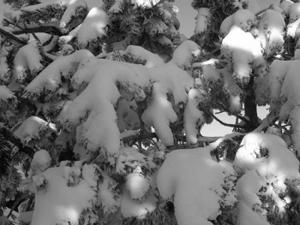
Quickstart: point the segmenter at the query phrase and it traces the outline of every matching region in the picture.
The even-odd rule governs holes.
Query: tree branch
[[[4,30],[5,29],[0,28],[0,34],[2,34],[4,36],[8,37],[8,39],[10,39],[19,43],[20,44],[25,45],[28,43],[20,39],[11,33]]]
[[[13,134],[10,130],[6,128],[1,124],[0,125],[0,131],[1,135],[13,144],[19,149],[19,151],[23,152],[29,156],[31,158],[33,158],[34,155],[37,150],[37,149],[27,146],[23,145],[23,144],[20,139]]]
[[[244,128],[246,127],[242,125],[230,124],[226,123],[222,121],[214,115],[214,114],[207,110],[203,109],[202,109],[203,111],[211,116],[215,119],[220,123],[225,126],[236,128]]]

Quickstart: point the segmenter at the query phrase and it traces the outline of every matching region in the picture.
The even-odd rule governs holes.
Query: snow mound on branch
[[[136,102],[144,99],[146,95],[144,91],[153,83],[157,83],[153,93],[153,101],[148,109],[144,112],[144,119],[149,126],[154,126],[159,132],[159,137],[165,140],[168,144],[172,144],[170,129],[167,125],[177,118],[171,104],[164,96],[168,93],[173,95],[175,105],[186,102],[187,98],[187,91],[192,84],[192,79],[187,73],[180,69],[172,62],[150,69],[140,65],[99,59],[86,60],[79,66],[82,68],[75,73],[72,79],[72,85],[76,88],[86,82],[87,86],[82,92],[61,115],[59,120],[63,127],[67,129],[71,129],[79,124],[82,118],[88,116],[86,122],[84,122],[81,141],[84,147],[94,151],[101,147],[111,154],[118,152],[120,145],[119,139],[120,133],[117,124],[117,116],[114,108],[118,102],[121,94],[117,87],[122,88],[132,95]],[[154,113],[147,113],[152,110],[156,109]],[[154,115],[164,115],[164,117],[157,117]],[[168,111],[161,110],[160,107],[164,109],[168,108]],[[159,100],[158,96],[164,97]]]
[[[234,26],[234,25],[239,27],[246,32],[250,30],[257,22],[256,16],[250,11],[247,9],[240,9],[233,14],[229,16],[224,20],[223,21],[220,27],[220,33],[224,36],[226,36],[229,32],[231,27]]]
[[[196,24],[194,33],[201,33],[206,31],[208,26],[211,14],[210,13],[209,8],[200,8],[198,11],[198,13],[196,19]]]
[[[199,134],[199,126],[201,126],[205,121],[204,115],[202,111],[200,111],[197,107],[200,103],[204,101],[204,97],[200,91],[199,89],[190,89],[188,95],[188,101],[185,108],[184,113],[184,127],[187,140],[187,142],[192,144],[196,144],[198,141],[197,135]]]
[[[253,62],[258,67],[261,63],[260,58],[261,60],[261,49],[260,45],[253,37],[251,33],[246,32],[239,27],[235,25],[231,27],[230,31],[227,36],[223,39],[221,49],[222,54],[233,64],[233,68],[234,72],[233,76],[239,81],[243,84],[247,83],[250,77],[252,71],[252,67],[250,64]]]
[[[285,191],[286,187],[285,182],[286,179],[299,179],[299,161],[291,151],[287,147],[285,142],[278,136],[270,134],[254,133],[247,134],[242,141],[234,162],[235,169],[240,173],[246,173],[238,180],[236,188],[239,199],[239,210],[238,221],[245,221],[249,224],[269,224],[267,221],[267,210],[259,210],[263,204],[258,196],[266,195],[272,198],[278,208],[279,212],[285,211],[286,202],[279,197],[279,194]]]
[[[156,197],[152,194],[147,197],[146,200],[133,200],[130,196],[129,192],[124,188],[123,193],[120,200],[121,213],[125,218],[132,217],[136,217],[140,219],[146,218],[145,217],[147,213],[149,213],[153,212],[156,208],[157,201]]]
[[[87,8],[87,4],[85,0],[74,0],[72,1],[68,1],[67,6],[67,8],[64,13],[60,21],[60,22],[59,26],[61,30],[65,30],[64,29],[69,22],[71,21],[72,17],[72,16],[76,15],[76,9],[79,7]]]
[[[51,158],[49,153],[45,150],[40,150],[35,153],[31,163],[31,169],[34,170],[33,173],[33,175],[38,175],[40,174],[50,167],[52,159]]]
[[[43,65],[40,63],[42,59],[38,49],[38,42],[34,41],[20,48],[16,55],[14,59],[14,76],[16,80],[20,80],[21,81],[26,78],[26,70],[30,70],[31,75],[32,74],[36,74],[43,69]]]
[[[14,99],[15,97],[14,93],[8,88],[6,86],[2,85],[0,85],[0,101],[2,101],[6,102],[10,99]]]
[[[289,15],[290,7],[295,3],[289,0],[284,0],[279,4],[281,5],[279,5],[281,9],[282,9],[286,16]]]
[[[39,139],[47,132],[51,133],[52,132],[56,132],[56,130],[55,125],[44,120],[36,116],[32,116],[28,118],[21,124],[21,126],[13,133],[19,138],[20,138],[22,143],[27,144],[31,141]]]
[[[58,167],[54,168],[50,168],[38,176],[43,183],[39,187],[37,192],[35,195],[35,207],[32,220],[32,225],[40,225],[61,224],[68,223],[76,225],[79,224],[79,219],[84,209],[91,208],[92,206],[92,201],[96,193],[95,192],[84,179],[80,179],[76,185],[72,186],[68,186],[66,178],[63,176],[65,167]]]
[[[181,68],[183,68],[183,69],[191,67],[192,63],[194,57],[197,57],[200,53],[200,46],[198,45],[194,42],[190,40],[186,40],[179,45],[174,52],[173,55],[172,61]]]
[[[99,38],[101,38],[106,35],[106,31],[105,29],[108,24],[108,16],[102,9],[95,7],[90,10],[78,32],[78,42],[81,49],[85,48],[89,42],[94,41],[95,41]]]
[[[235,0],[233,3],[233,5],[241,9],[243,9],[245,4],[246,6],[247,4],[247,9],[251,11],[254,15],[255,14],[270,7],[272,5],[279,5],[280,1],[280,0],[244,0]]]
[[[147,50],[142,47],[138,46],[131,45],[127,47],[125,51],[121,51],[122,56],[123,55],[125,54],[125,55],[129,54],[130,55],[136,59],[138,59],[146,61],[145,67],[151,68],[163,65],[164,64],[165,64],[162,58],[155,54]]]
[[[224,168],[216,162],[212,160],[210,153],[211,147],[209,146],[204,148],[186,149],[174,151],[168,154],[166,159],[158,172],[157,179],[157,184],[160,194],[163,199],[170,199],[174,194],[175,215],[179,225],[196,225],[200,224],[205,225],[209,225],[213,224],[207,220],[210,219],[214,219],[219,215],[220,205],[219,207],[220,196],[222,193],[222,186],[224,178]]]
[[[140,173],[138,172],[134,172],[129,174],[126,176],[126,189],[129,191],[131,199],[137,200],[138,199],[142,199],[150,189],[150,185],[149,180]]]
[[[34,79],[28,85],[25,89],[25,96],[32,96],[41,94],[41,92],[46,90],[52,92],[56,91],[61,83],[61,78],[63,77],[67,79],[76,72],[77,69],[81,60],[85,58],[90,58],[94,57],[92,53],[87,50],[80,50],[68,56],[62,56],[58,58],[49,65]]]
[[[258,27],[260,33],[259,36],[261,40],[262,46],[265,50],[266,55],[269,57],[281,51],[284,43],[284,34],[285,22],[283,16],[282,18],[282,14],[273,10],[269,10],[265,11],[261,18],[259,22]]]
[[[275,135],[268,134],[254,133],[250,133],[244,137],[241,143],[241,147],[238,151],[234,163],[236,170],[243,173],[247,171],[256,170],[259,175],[260,176],[266,179],[274,175],[283,182],[285,178],[294,179],[300,176],[298,171],[299,167],[299,162],[295,156],[287,147],[285,142],[279,137]]]
[[[169,102],[167,96],[168,91],[160,82],[155,82],[152,87],[152,101],[142,115],[142,119],[145,124],[150,127],[153,126],[157,134],[160,138],[163,144],[169,146],[173,145],[174,141],[172,132],[170,128],[170,123],[177,121],[177,116],[174,110],[173,110],[171,102]]]

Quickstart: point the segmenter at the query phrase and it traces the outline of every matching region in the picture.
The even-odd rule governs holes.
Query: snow
[[[107,173],[103,172],[102,174],[103,178],[103,182],[99,184],[99,191],[100,189],[99,195],[99,199],[103,207],[104,212],[107,213],[111,213],[115,212],[120,205],[120,199],[113,193],[113,189],[115,189],[118,184],[117,183],[117,182],[108,176]]]
[[[101,38],[106,35],[106,33],[105,29],[108,24],[109,23],[107,14],[101,9],[96,7],[95,7],[90,10],[78,32],[78,42],[81,49],[85,48],[89,42],[96,40],[98,39],[96,38]]]
[[[168,90],[159,82],[155,82],[152,87],[152,101],[142,115],[142,119],[145,124],[149,127],[153,126],[158,136],[161,140],[164,145],[168,146],[173,145],[174,141],[172,132],[169,125],[177,120],[177,116],[175,112],[172,107],[172,104],[168,101],[167,94]]]
[[[234,163],[237,171],[244,172],[248,170],[256,170],[260,177],[267,178],[275,174],[279,179],[289,178],[290,179],[296,179],[299,175],[298,170],[299,166],[299,162],[292,152],[288,150],[285,142],[279,137],[275,135],[258,133],[250,133],[243,138],[241,145],[242,147],[238,151]],[[260,156],[263,149],[266,149],[268,156]]]
[[[201,33],[206,31],[209,24],[210,17],[210,13],[209,8],[200,8],[198,11],[198,13],[196,19],[196,24],[194,33]]]
[[[197,224],[209,225],[213,224],[207,220],[218,215],[220,207],[219,204],[220,196],[222,192],[222,187],[224,176],[223,167],[212,159],[210,155],[211,146],[201,148],[176,150],[168,154],[166,159],[159,170],[157,177],[157,184],[160,194],[163,199],[170,199],[174,194],[175,215],[179,225],[199,225]]]
[[[146,62],[145,67],[150,68],[157,67],[165,64],[163,60],[157,55],[139,46],[129,45],[126,49],[125,51],[121,51],[121,55],[129,55],[136,59],[145,60]]]
[[[131,199],[137,200],[138,199],[142,199],[146,194],[149,191],[150,187],[149,181],[140,173],[136,172],[132,173],[131,173],[126,176],[126,188],[129,192]]]
[[[50,167],[52,159],[51,158],[49,153],[45,150],[40,150],[35,153],[31,163],[31,169],[33,170],[32,174],[34,175],[38,175],[45,171],[46,169]]]
[[[150,103],[150,107],[144,113],[144,120],[148,126],[153,126],[157,129],[162,129],[159,133],[159,137],[162,138],[169,144],[173,142],[170,131],[169,123],[176,120],[177,116],[173,110],[171,104],[166,97],[167,92],[173,94],[174,100],[174,104],[176,105],[187,100],[187,90],[192,84],[192,78],[185,72],[181,70],[172,62],[150,69],[140,65],[112,61],[100,59],[93,59],[89,60],[85,60],[80,64],[79,69],[74,75],[72,79],[72,84],[74,88],[78,88],[82,83],[88,83],[88,85],[83,91],[70,105],[66,111],[61,114],[60,121],[66,129],[70,129],[90,112],[87,121],[84,126],[82,141],[88,149],[94,151],[100,147],[111,153],[116,153],[120,145],[119,139],[120,133],[116,123],[117,119],[114,107],[121,95],[116,86],[116,81],[124,88],[128,89],[128,92],[133,94],[135,101],[143,100],[146,96],[142,87],[148,87],[151,81],[156,83],[153,93],[153,101]],[[160,106],[167,110],[169,111],[157,110]],[[155,117],[155,115],[163,115],[163,117]]]
[[[38,44],[37,41],[34,41],[20,48],[16,55],[14,59],[14,76],[16,80],[21,80],[25,79],[25,71],[28,70],[33,74],[37,73],[43,69],[43,65],[40,63],[42,59],[42,58],[39,52],[37,44]]]
[[[299,179],[299,174],[298,170],[299,166],[299,162],[295,156],[287,147],[284,141],[278,136],[270,134],[254,133],[250,133],[245,136],[237,153],[234,163],[235,169],[240,173],[244,174],[237,182],[236,190],[238,195],[239,203],[239,210],[238,221],[243,224],[269,224],[266,220],[266,216],[267,212],[263,210],[255,210],[261,207],[262,203],[258,197],[262,187],[265,187],[266,190],[264,194],[271,196],[278,208],[279,212],[284,212],[286,203],[279,197],[279,193],[285,191],[286,187],[284,183],[286,178],[291,179]],[[272,183],[272,186],[267,184]]]
[[[282,49],[284,42],[284,36],[285,23],[284,19],[281,14],[273,10],[268,10],[263,13],[263,14],[258,24],[258,28],[260,33],[259,35],[261,40],[262,46],[265,50],[267,57],[269,57],[280,52]]]
[[[49,65],[34,79],[29,84],[25,89],[25,96],[28,95],[30,96],[35,95],[39,95],[42,91],[47,90],[52,91],[56,91],[56,90],[61,82],[61,76],[67,78],[76,71],[78,66],[80,62],[83,58],[90,58],[95,57],[87,50],[80,50],[68,56],[62,56],[58,58]]]
[[[87,8],[87,2],[86,4],[85,0],[70,0],[68,3],[67,8],[64,12],[64,13],[60,21],[59,28],[63,31],[66,26],[70,21],[73,15],[74,16],[76,13],[76,9],[79,7]]]
[[[92,206],[92,200],[95,195],[95,193],[84,179],[80,179],[79,183],[74,186],[68,186],[66,180],[63,176],[64,167],[57,167],[55,168],[50,168],[41,174],[41,175],[46,182],[46,186],[40,189],[35,195],[35,207],[32,220],[32,225],[47,225],[65,223],[70,223],[75,225],[79,224],[79,219],[81,215],[82,210]]]
[[[36,116],[32,116],[23,121],[21,125],[14,133],[20,139],[22,143],[27,144],[31,141],[34,140],[39,139],[43,136],[43,132],[56,132],[56,130],[55,125],[44,120]]]
[[[200,53],[200,47],[194,42],[190,40],[185,40],[176,48],[173,54],[172,60],[175,64],[181,68],[187,68],[191,67],[193,58],[194,57],[198,56]]]
[[[259,59],[260,55],[256,54],[261,51],[260,43],[256,42],[251,33],[246,32],[236,25],[232,26],[228,35],[223,39],[221,49],[222,54],[233,64],[234,74],[233,76],[238,79],[243,83],[243,82],[248,80],[250,75],[252,71],[252,67],[250,65],[255,59]]]
[[[0,85],[0,101],[2,101],[6,102],[10,99],[14,98],[15,97],[13,92],[5,86],[4,85]]]
[[[205,121],[204,115],[202,111],[200,111],[197,107],[200,103],[204,101],[204,97],[199,89],[190,89],[188,95],[188,101],[185,108],[184,113],[184,125],[185,133],[187,140],[188,143],[195,144],[198,142],[199,129],[197,127],[202,125]]]
[[[280,4],[280,8],[282,9],[285,14],[285,15],[289,15],[289,11],[291,6],[292,5],[295,3],[289,0],[283,0]]]
[[[121,213],[125,218],[130,217],[136,217],[140,219],[146,218],[145,217],[147,213],[149,213],[153,212],[156,208],[157,199],[156,198],[153,194],[148,196],[146,200],[143,201],[139,200],[135,200],[131,199],[129,192],[127,190],[123,189],[123,193],[120,200]]]

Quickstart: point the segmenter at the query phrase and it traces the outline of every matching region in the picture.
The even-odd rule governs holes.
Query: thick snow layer
[[[296,157],[287,147],[285,141],[276,135],[259,133],[251,133],[246,135],[242,141],[234,162],[235,169],[240,173],[244,173],[244,175],[238,180],[236,188],[239,201],[239,211],[238,220],[240,224],[269,224],[266,219],[267,211],[259,209],[263,203],[259,200],[259,195],[267,195],[273,199],[278,208],[279,212],[285,211],[286,202],[279,197],[280,193],[285,191],[286,187],[284,183],[286,179],[299,179],[300,175],[298,171],[299,166],[299,162]],[[263,193],[261,192],[262,188],[266,189]]]
[[[48,90],[54,92],[58,88],[61,83],[61,77],[69,78],[69,76],[76,72],[78,66],[81,60],[85,58],[90,58],[94,57],[92,53],[87,50],[80,50],[68,56],[62,56],[58,58],[44,69],[36,78],[32,80],[30,84],[25,88],[26,95],[38,95],[44,90]]]
[[[94,8],[90,10],[88,14],[78,32],[78,42],[80,46],[80,48],[85,48],[88,43],[89,42],[93,40],[97,40],[97,38],[100,38],[107,34],[106,33],[105,29],[108,24],[108,16],[102,9],[95,7]]]
[[[200,103],[204,101],[204,97],[199,89],[190,89],[188,95],[188,101],[185,108],[184,113],[184,126],[187,142],[192,144],[196,144],[198,141],[199,129],[198,127],[202,125],[205,121],[204,115],[202,111],[200,111],[197,107]]]
[[[277,178],[283,181],[285,178],[294,179],[299,178],[299,162],[295,156],[287,147],[285,142],[279,137],[275,135],[258,133],[251,133],[245,136],[237,153],[234,163],[236,170],[243,173],[249,170],[252,171],[252,170],[257,171],[258,175],[264,179],[273,176],[277,176]]]
[[[268,10],[266,11],[265,11],[260,20],[258,25],[259,33],[259,38],[260,36],[262,46],[265,50],[266,55],[269,57],[281,51],[284,43],[284,34],[285,22],[283,16],[282,18],[282,14],[273,10]]]
[[[300,16],[300,3],[297,3],[290,5],[289,10],[289,23],[292,23],[297,20]]]
[[[270,7],[270,6],[274,4],[275,5],[279,5],[280,1],[280,0],[245,0],[235,0],[233,4],[241,9],[243,8],[243,4],[247,4],[247,9],[251,11],[254,15],[255,14]]]
[[[300,102],[299,79],[298,73],[300,68],[299,60],[295,60],[290,63],[284,80],[281,89],[281,95],[280,97],[285,101],[280,111],[280,118],[284,120],[288,118],[290,112],[294,107],[299,106]]]
[[[210,17],[210,12],[209,8],[200,8],[198,11],[198,13],[196,19],[196,24],[194,33],[201,33],[206,31],[209,23]]]
[[[165,64],[163,60],[157,55],[139,46],[129,45],[126,49],[125,51],[121,52],[122,56],[123,54],[127,55],[128,54],[132,56],[132,57],[136,59],[145,60],[146,62],[145,67],[151,68],[163,65],[164,64]]]
[[[37,41],[34,41],[20,48],[16,55],[14,59],[14,76],[16,80],[21,80],[25,79],[25,71],[29,69],[31,73],[36,73],[43,69],[43,65],[39,62],[43,59],[42,58],[39,52],[37,44]]]
[[[45,171],[46,169],[50,167],[52,159],[51,158],[49,153],[45,150],[40,150],[35,153],[31,163],[31,169],[33,170],[32,174],[34,175],[38,175]]]
[[[187,68],[191,67],[192,63],[193,57],[197,57],[200,53],[200,47],[194,42],[190,40],[186,40],[179,45],[174,52],[173,55],[172,61],[177,65],[182,68]]]
[[[239,9],[238,11],[224,19],[220,27],[220,33],[224,36],[226,36],[229,32],[232,26],[234,25],[239,27],[246,32],[250,30],[257,22],[256,16],[250,11],[247,9]]]
[[[150,127],[152,126],[164,145],[168,146],[173,145],[174,141],[172,132],[170,128],[170,123],[177,121],[177,116],[172,106],[171,102],[168,101],[167,93],[168,91],[164,86],[164,85],[158,82],[155,82],[152,87],[152,100],[150,104],[147,108],[142,115],[142,119],[145,124]]]
[[[40,176],[44,182],[42,186],[39,187],[39,191],[35,195],[35,207],[32,220],[32,225],[46,225],[70,223],[70,224],[75,225],[79,224],[79,219],[83,210],[88,208],[92,206],[92,200],[96,193],[88,184],[84,179],[79,179],[79,184],[72,186],[68,186],[67,181],[63,175],[64,167],[58,167],[54,168],[50,168],[40,175]]]
[[[67,8],[64,13],[60,21],[59,27],[63,30],[67,24],[71,21],[73,15],[74,16],[76,13],[76,9],[79,7],[87,8],[87,2],[86,4],[85,0],[71,0],[73,1],[69,1],[67,5]]]
[[[250,73],[252,72],[252,68],[250,65],[254,60],[260,57],[259,52],[261,52],[261,48],[259,43],[254,39],[251,33],[247,33],[239,27],[235,25],[231,27],[230,31],[227,36],[223,39],[221,49],[222,54],[229,60],[233,63],[234,76],[243,82],[245,80],[249,79]]]
[[[25,144],[26,144],[32,140],[40,139],[43,135],[42,133],[46,131],[47,132],[56,132],[56,130],[55,125],[44,120],[36,116],[32,116],[28,118],[21,124],[21,126],[13,133]]]
[[[129,192],[124,188],[123,193],[120,200],[121,213],[125,218],[130,217],[136,217],[140,219],[142,219],[147,215],[145,214],[150,213],[152,212],[156,209],[156,205],[157,201],[156,197],[152,194],[147,197],[146,200],[135,200],[131,199]]]
[[[179,225],[210,225],[213,224],[207,220],[212,219],[219,214],[220,205],[219,207],[220,196],[222,193],[222,187],[224,176],[224,168],[216,162],[212,160],[210,153],[211,147],[209,147],[190,149],[177,150],[168,154],[167,157],[159,171],[157,177],[157,185],[161,196],[165,199],[169,199],[174,195],[175,214]]]
[[[128,93],[132,93],[136,101],[143,100],[146,96],[143,89],[149,87],[150,82],[156,82],[154,90],[154,97],[148,109],[144,112],[149,126],[153,126],[157,129],[165,128],[158,133],[160,138],[168,137],[168,143],[172,143],[170,139],[169,123],[175,120],[176,115],[172,108],[171,104],[166,97],[166,92],[173,95],[175,105],[187,101],[187,91],[191,86],[193,81],[189,74],[179,68],[172,62],[153,68],[149,68],[139,65],[100,59],[89,59],[81,62],[79,69],[73,77],[72,82],[73,87],[77,88],[84,83],[89,84],[83,91],[70,105],[66,111],[62,113],[60,120],[63,125],[67,128],[75,126],[90,112],[87,120],[84,125],[82,141],[90,150],[95,150],[102,147],[111,153],[116,153],[120,145],[119,139],[120,133],[116,124],[117,119],[114,107],[117,103],[121,95],[116,85],[117,82],[123,89],[127,89]],[[153,113],[149,113],[150,109],[156,111]],[[158,115],[164,115],[164,117],[155,117]],[[163,107],[157,111],[157,107]],[[168,111],[161,110],[168,108]]]
[[[2,101],[6,102],[10,99],[14,98],[15,96],[14,94],[10,89],[3,85],[0,85],[0,101]]]
[[[295,3],[290,0],[284,0],[279,4],[281,5],[279,5],[281,9],[282,9],[285,14],[285,15],[289,15],[289,13],[291,5],[292,5]]]
[[[249,171],[239,179],[236,186],[236,190],[238,194],[239,203],[238,206],[238,211],[237,224],[246,225],[251,225],[255,224],[264,225],[270,225],[263,216],[253,210],[253,209],[255,205],[259,207],[262,203],[257,195],[260,189],[264,184],[263,180],[259,176],[255,171]]]
[[[129,174],[126,176],[126,188],[129,192],[131,199],[136,199],[134,200],[141,199],[142,199],[150,189],[150,185],[149,180],[140,173],[138,172],[134,172]]]

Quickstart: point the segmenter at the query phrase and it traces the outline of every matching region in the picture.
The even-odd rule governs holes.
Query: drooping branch
[[[38,25],[36,24],[22,25],[24,24],[19,23],[16,25],[15,23],[16,28],[13,29],[12,33],[17,35],[31,33],[47,33],[53,35],[61,36],[64,34],[60,31],[59,26],[59,21],[53,21],[55,22],[51,22]],[[10,23],[12,23],[7,20],[6,21]]]
[[[211,116],[216,120],[223,125],[228,127],[239,128],[245,128],[245,126],[243,125],[233,124],[229,124],[222,121],[214,115],[214,114],[207,110],[203,110],[202,108],[203,111]]]

